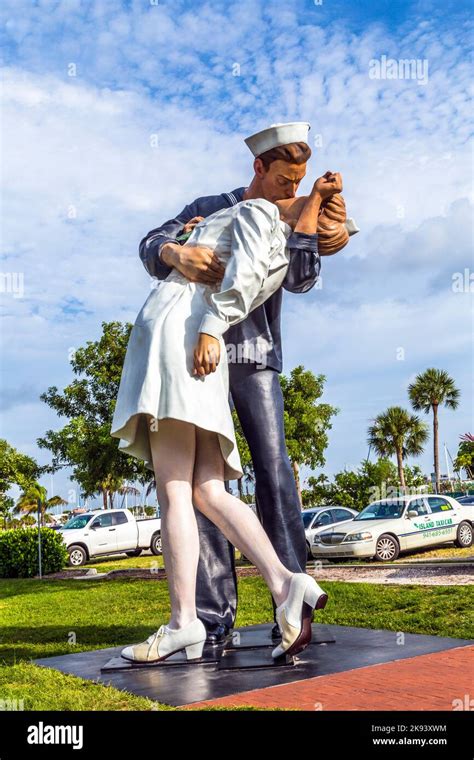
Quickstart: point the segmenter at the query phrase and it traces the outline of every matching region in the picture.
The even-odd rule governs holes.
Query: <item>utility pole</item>
[[[40,580],[42,577],[42,558],[41,535],[41,505],[42,503],[40,498],[38,498],[38,550],[39,570],[39,574]]]

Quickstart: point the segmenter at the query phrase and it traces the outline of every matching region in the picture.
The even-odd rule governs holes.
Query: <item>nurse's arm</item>
[[[237,205],[231,224],[231,254],[225,268],[225,272],[219,291],[210,295],[208,308],[204,314],[198,331],[219,339],[231,326],[245,319],[251,310],[253,303],[260,292],[269,271],[271,246],[275,229],[279,221],[278,209],[270,203],[263,204],[250,200]]]

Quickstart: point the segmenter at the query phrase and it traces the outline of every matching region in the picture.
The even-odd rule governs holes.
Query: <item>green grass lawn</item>
[[[137,557],[129,557],[122,555],[111,556],[93,559],[83,566],[85,569],[96,568],[98,572],[107,572],[111,570],[117,570],[137,568],[164,568],[164,563],[162,555],[154,555],[148,554]],[[236,566],[248,566],[250,562],[241,560],[240,553],[236,551],[236,557],[235,562]],[[77,568],[65,567],[64,570],[73,570]]]
[[[134,568],[139,568],[143,569],[150,568],[162,568],[164,565],[162,556],[146,555],[130,558],[123,555],[119,555],[100,558],[96,558],[92,560],[84,566],[87,569],[95,568],[99,572],[107,572],[113,570],[120,570]],[[451,558],[457,560],[466,560],[474,556],[474,547],[463,549],[458,548],[453,545],[436,547],[431,550],[422,550],[401,555],[397,562],[426,559],[446,559]],[[240,560],[240,554],[236,549],[236,565],[249,566],[249,562]],[[351,564],[367,564],[366,560],[351,559],[347,561]],[[378,564],[383,567],[388,563],[375,563],[371,562],[370,564]],[[73,570],[76,568],[65,567],[64,570]]]
[[[118,555],[101,558],[95,558],[82,567],[86,569],[96,568],[98,572],[107,572],[111,570],[116,570],[138,568],[164,568],[163,555],[145,555],[137,557],[128,557],[124,555]],[[64,570],[73,570],[78,569],[71,567],[65,567]]]
[[[169,599],[166,581],[153,581],[126,579],[92,581],[15,579],[0,581],[0,617],[2,624],[0,643],[0,699],[23,699],[25,709],[54,710],[86,709],[99,710],[146,710],[170,708],[116,689],[33,665],[31,659],[140,642],[169,619]],[[466,638],[473,638],[472,588],[464,586],[425,587],[421,586],[396,586],[320,581],[329,594],[329,601],[325,611],[316,613],[315,620],[328,623]],[[239,579],[239,609],[236,626],[268,622],[272,619],[270,596],[261,577]],[[137,562],[156,560],[155,556],[131,560],[135,567]]]

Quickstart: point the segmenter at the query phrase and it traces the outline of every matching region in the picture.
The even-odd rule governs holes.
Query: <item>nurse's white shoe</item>
[[[185,649],[187,660],[201,659],[203,649],[207,633],[203,622],[197,618],[193,621],[180,629],[171,629],[163,625],[144,642],[124,648],[120,654],[123,658],[136,663],[155,663],[165,659],[175,653]]]
[[[303,573],[296,573],[291,577],[289,592],[286,599],[275,611],[276,617],[282,636],[282,641],[272,652],[272,657],[276,658],[283,655],[294,655],[306,648],[311,641],[312,630],[311,626],[314,609],[323,609],[327,602],[328,596],[315,581],[313,577]]]

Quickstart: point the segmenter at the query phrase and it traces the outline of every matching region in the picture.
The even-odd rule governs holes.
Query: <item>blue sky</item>
[[[20,290],[2,292],[2,438],[46,464],[48,455],[36,447],[36,438],[63,424],[38,397],[51,384],[61,388],[72,380],[68,359],[73,349],[99,337],[102,320],[134,321],[151,283],[138,258],[138,244],[143,235],[199,195],[233,189],[251,181],[251,157],[242,138],[276,121],[308,119],[313,153],[302,193],[327,169],[343,172],[347,207],[361,229],[344,252],[322,262],[322,287],[302,296],[284,294],[283,326],[285,374],[298,364],[327,376],[325,400],[339,407],[327,451],[327,474],[358,463],[367,455],[366,432],[372,418],[391,404],[408,405],[406,389],[417,373],[432,365],[450,371],[462,393],[458,412],[441,411],[440,438],[455,455],[459,434],[472,429],[472,294],[467,286],[456,293],[452,277],[472,271],[469,69],[469,43],[472,33],[467,3],[299,1],[159,2],[24,2],[3,1],[3,109],[2,272],[17,276]],[[370,61],[413,59],[426,66],[427,78],[370,78]],[[54,489],[66,498],[75,490],[64,473],[55,476]],[[429,473],[432,459],[430,446],[417,462]]]

